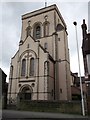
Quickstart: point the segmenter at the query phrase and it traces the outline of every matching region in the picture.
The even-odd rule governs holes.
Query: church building
[[[18,97],[21,100],[67,100],[71,100],[71,89],[70,78],[71,80],[70,73],[70,65],[69,54],[67,34],[67,27],[65,22],[60,12],[55,4],[23,15],[22,16],[22,25],[21,36],[19,44],[19,48],[15,55],[11,58],[10,73],[9,79],[8,98],[9,102],[13,103],[17,101]]]

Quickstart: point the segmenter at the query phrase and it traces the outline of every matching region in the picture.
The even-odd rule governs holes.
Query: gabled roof
[[[26,40],[29,36],[30,37],[35,41],[33,42],[38,42],[40,41],[36,41],[34,38],[34,36],[33,38],[30,34],[28,37],[26,37],[24,41],[21,40],[19,43],[19,45],[22,45]],[[21,44],[20,43],[21,41]]]
[[[15,54],[11,59],[12,59],[16,56],[19,51],[19,49]]]
[[[7,77],[7,76],[4,71],[0,68],[0,75],[2,76],[3,75]]]

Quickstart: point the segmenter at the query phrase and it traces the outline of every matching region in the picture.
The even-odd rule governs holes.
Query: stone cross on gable
[[[25,54],[25,58],[30,59],[28,58],[32,57],[32,54],[28,54],[30,53],[28,51],[26,56]]]
[[[47,0],[45,0],[45,7],[47,7]]]

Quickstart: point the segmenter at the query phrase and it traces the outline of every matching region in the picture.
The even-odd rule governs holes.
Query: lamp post
[[[84,117],[85,115],[85,111],[84,102],[84,98],[83,94],[82,85],[81,75],[80,64],[79,51],[78,42],[77,29],[77,22],[73,22],[74,26],[75,24],[76,37],[77,48],[78,60],[79,73],[80,77],[80,85],[81,93],[81,97],[82,101],[81,99],[82,107],[82,113]]]

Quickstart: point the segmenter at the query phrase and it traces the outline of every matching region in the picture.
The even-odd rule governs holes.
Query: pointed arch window
[[[33,33],[34,31],[34,37],[35,39],[39,39],[41,36],[41,27],[39,23],[35,25],[34,29]]]
[[[36,29],[36,37],[37,39],[41,37],[41,30],[40,26],[37,26]]]
[[[21,75],[21,76],[25,76],[26,70],[26,59],[23,59],[22,62]]]
[[[49,24],[50,23],[46,22],[44,24],[44,37],[49,35]]]
[[[34,60],[35,62],[34,58],[31,58],[30,61],[30,71],[29,75],[32,76],[34,76],[35,72],[34,70],[35,64]]]

